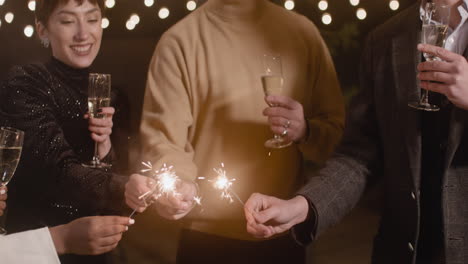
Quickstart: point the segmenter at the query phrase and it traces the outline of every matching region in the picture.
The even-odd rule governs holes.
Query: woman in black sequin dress
[[[21,160],[13,180],[9,186],[8,209],[6,227],[9,232],[15,232],[47,226],[61,225],[83,216],[118,214],[123,207],[124,184],[127,178],[107,171],[83,167],[80,163],[90,160],[93,154],[94,142],[98,142],[99,155],[108,162],[112,155],[110,137],[114,109],[110,107],[101,109],[109,117],[103,120],[85,118],[88,111],[87,102],[87,94],[89,67],[94,60],[100,48],[102,33],[101,22],[103,6],[103,0],[38,0],[36,9],[37,29],[43,44],[51,46],[53,58],[43,64],[33,64],[14,68],[0,90],[1,110],[7,114],[9,124],[26,132]],[[103,263],[105,256],[90,257],[66,255],[61,258],[62,263]]]

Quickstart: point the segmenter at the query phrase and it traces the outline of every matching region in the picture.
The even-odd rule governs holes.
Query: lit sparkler
[[[244,203],[239,197],[236,192],[232,189],[233,182],[237,180],[234,178],[228,178],[227,175],[226,171],[224,168],[224,163],[221,163],[221,168],[214,168],[212,169],[216,172],[217,176],[214,180],[207,180],[213,183],[213,187],[216,189],[221,191],[221,196],[223,199],[227,199],[231,204],[234,200],[233,197],[239,201],[243,206],[245,204]],[[200,180],[203,177],[199,177]]]
[[[158,170],[153,170],[153,165],[149,162],[141,162],[146,168],[141,170],[142,173],[153,171],[153,175],[149,176],[156,182],[152,189],[143,194],[138,197],[139,200],[144,199],[145,204],[150,201],[152,202],[158,199],[164,195],[168,196],[172,195],[173,196],[181,195],[176,190],[177,184],[179,183],[180,179],[173,170],[173,166],[167,167],[165,163],[164,163],[162,168]],[[193,198],[196,204],[201,205],[201,197],[197,196]],[[131,217],[135,214],[136,210],[134,209],[130,216]]]

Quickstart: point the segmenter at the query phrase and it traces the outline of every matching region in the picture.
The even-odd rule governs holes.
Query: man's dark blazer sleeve
[[[306,177],[310,177],[307,183],[297,194],[306,197],[310,205],[310,212],[316,216],[309,216],[305,227],[304,224],[295,226],[292,231],[298,241],[303,244],[314,239],[328,228],[334,225],[342,219],[356,204],[364,191],[368,178],[372,174],[379,174],[374,171],[381,167],[382,160],[381,147],[381,141],[377,119],[377,107],[386,107],[382,105],[375,105],[375,87],[376,79],[381,77],[374,72],[374,51],[378,51],[379,47],[373,40],[373,34],[368,37],[361,62],[361,90],[352,101],[348,112],[344,135],[342,140],[331,159],[326,162],[326,166],[317,173],[310,171],[305,171]],[[310,233],[305,236],[300,232],[305,230]]]

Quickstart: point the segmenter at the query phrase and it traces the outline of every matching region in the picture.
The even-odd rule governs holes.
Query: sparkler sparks
[[[237,180],[234,178],[228,178],[227,175],[226,171],[224,168],[224,163],[221,163],[221,168],[214,168],[212,169],[216,172],[217,176],[214,180],[207,180],[213,183],[213,187],[216,189],[221,191],[221,196],[223,199],[227,199],[230,203],[234,202],[233,197],[239,201],[243,206],[245,204],[244,203],[239,197],[235,191],[231,188],[233,184],[233,182]]]
[[[167,167],[165,163],[164,163],[162,168],[158,170],[154,170],[151,162],[141,162],[146,168],[141,170],[142,173],[146,173],[151,171],[154,173],[149,177],[155,181],[154,187],[150,190],[143,194],[138,197],[139,200],[144,199],[145,205],[149,202],[151,203],[156,200],[157,200],[163,196],[177,196],[181,194],[177,192],[177,184],[181,181],[174,171],[172,166]],[[192,199],[196,204],[201,205],[201,197],[196,196]],[[134,215],[137,209],[134,209],[130,216],[131,217]]]

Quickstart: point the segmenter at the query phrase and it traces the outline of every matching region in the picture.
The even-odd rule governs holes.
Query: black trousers
[[[305,264],[305,248],[297,244],[288,234],[274,239],[262,241],[246,241],[226,238],[196,231],[183,229],[181,233],[176,264],[191,264],[198,263],[209,264],[213,263],[232,264],[263,264],[261,263],[276,264],[284,263],[293,264]]]

